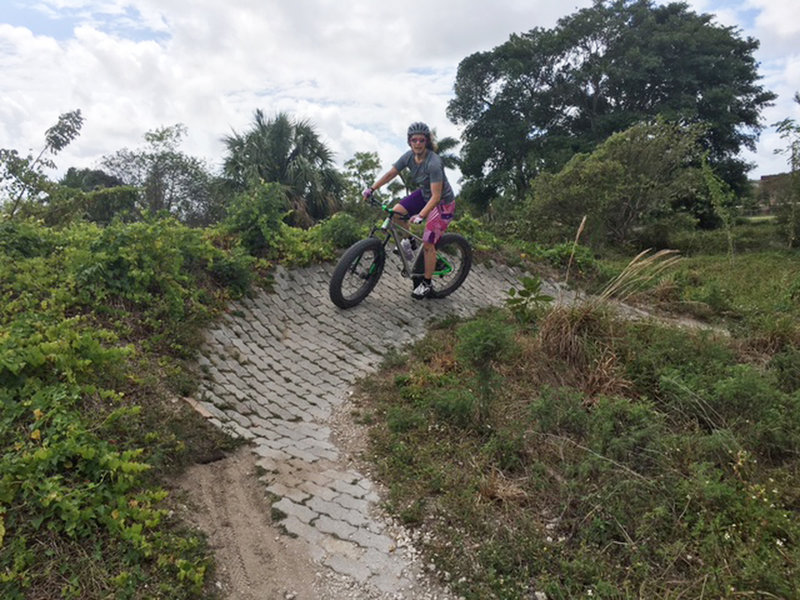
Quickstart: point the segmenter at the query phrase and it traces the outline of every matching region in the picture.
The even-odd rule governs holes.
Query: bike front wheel
[[[337,306],[344,309],[351,308],[365,299],[374,288],[382,274],[385,262],[385,250],[380,240],[371,237],[355,243],[342,255],[334,270],[329,286],[329,295],[332,302]]]
[[[431,296],[435,298],[442,298],[452,293],[462,285],[469,273],[472,262],[472,249],[465,237],[455,233],[444,233],[436,247],[437,260],[432,279],[433,283],[433,290]],[[421,252],[415,262],[412,279],[414,288],[422,281],[424,270],[424,252]]]

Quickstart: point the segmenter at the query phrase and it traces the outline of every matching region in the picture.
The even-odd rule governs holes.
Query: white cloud
[[[759,12],[756,21],[757,30],[769,32],[770,37],[763,40],[768,43],[778,40],[793,43],[796,48],[800,30],[800,22],[797,18],[798,6],[796,0],[747,0],[747,5]]]
[[[56,161],[62,166],[93,166],[100,157],[122,148],[140,146],[146,131],[180,122],[189,128],[184,150],[218,165],[224,151],[221,137],[247,128],[257,107],[270,115],[282,110],[313,123],[342,163],[357,151],[378,150],[385,167],[404,150],[404,130],[411,120],[425,120],[442,135],[460,135],[445,115],[459,61],[473,52],[488,50],[507,40],[509,35],[540,27],[552,27],[558,18],[590,5],[592,0],[578,0],[568,5],[540,0],[498,0],[480,3],[463,0],[441,0],[435,3],[412,0],[401,6],[376,0],[353,0],[345,5],[331,0],[233,0],[227,3],[212,0],[40,0],[38,22],[29,6],[25,26],[0,14],[0,146],[25,150],[42,147],[44,132],[65,111],[81,108],[86,120],[81,135]],[[790,96],[800,88],[800,56],[779,50],[797,42],[798,30],[790,0],[695,0],[691,6],[701,12],[718,12],[718,21],[728,26],[753,21],[746,33],[764,41],[761,55],[764,85],[780,94],[779,104],[764,117],[768,124],[794,114]],[[753,159],[759,163],[758,175],[773,171],[773,136],[765,135]],[[61,16],[73,33],[56,39],[35,33],[46,30],[47,19]],[[17,20],[23,8],[12,13]]]

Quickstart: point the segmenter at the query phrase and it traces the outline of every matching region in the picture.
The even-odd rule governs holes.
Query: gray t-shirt
[[[441,204],[449,204],[455,200],[454,192],[446,177],[442,160],[437,154],[429,150],[421,164],[416,164],[413,151],[409,150],[394,163],[394,168],[401,172],[404,168],[410,169],[411,180],[421,191],[427,203],[431,197],[431,183],[442,182],[442,191]]]

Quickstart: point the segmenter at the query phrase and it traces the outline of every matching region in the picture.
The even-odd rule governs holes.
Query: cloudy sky
[[[59,168],[97,166],[100,158],[123,148],[141,148],[146,131],[182,122],[189,130],[182,149],[218,168],[223,154],[223,136],[246,131],[258,107],[270,117],[281,110],[311,123],[333,151],[340,166],[358,151],[377,151],[385,167],[405,150],[404,131],[410,121],[425,120],[442,135],[461,135],[445,114],[459,62],[473,52],[489,50],[507,40],[510,34],[555,25],[558,18],[590,5],[592,0],[571,0],[565,3],[548,0],[409,0],[400,4],[376,0],[227,0],[0,0],[0,148],[14,148],[25,154],[41,149],[45,131],[64,112],[80,108],[85,119],[80,137],[56,158]],[[797,17],[798,0],[687,0],[695,11],[715,14],[718,24],[735,26],[762,43],[758,55],[763,86],[779,95],[775,105],[762,115],[766,125],[791,116],[800,122],[800,108],[791,99],[800,88],[800,21]],[[772,152],[782,145],[771,126],[763,132],[757,151],[743,156],[757,165],[751,177],[785,171],[786,159]]]

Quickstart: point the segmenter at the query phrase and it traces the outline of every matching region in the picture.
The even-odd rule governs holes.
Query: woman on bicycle
[[[442,160],[434,151],[434,147],[429,127],[424,122],[414,122],[407,129],[407,139],[410,149],[399,158],[388,171],[371,186],[364,190],[363,195],[366,200],[373,192],[392,180],[404,169],[409,168],[412,183],[418,187],[415,191],[401,200],[392,210],[399,215],[412,215],[410,222],[415,223],[426,222],[423,237],[424,269],[424,280],[412,291],[412,298],[421,299],[430,296],[432,289],[431,279],[436,265],[436,246],[453,217],[455,206],[455,195],[446,177]]]

